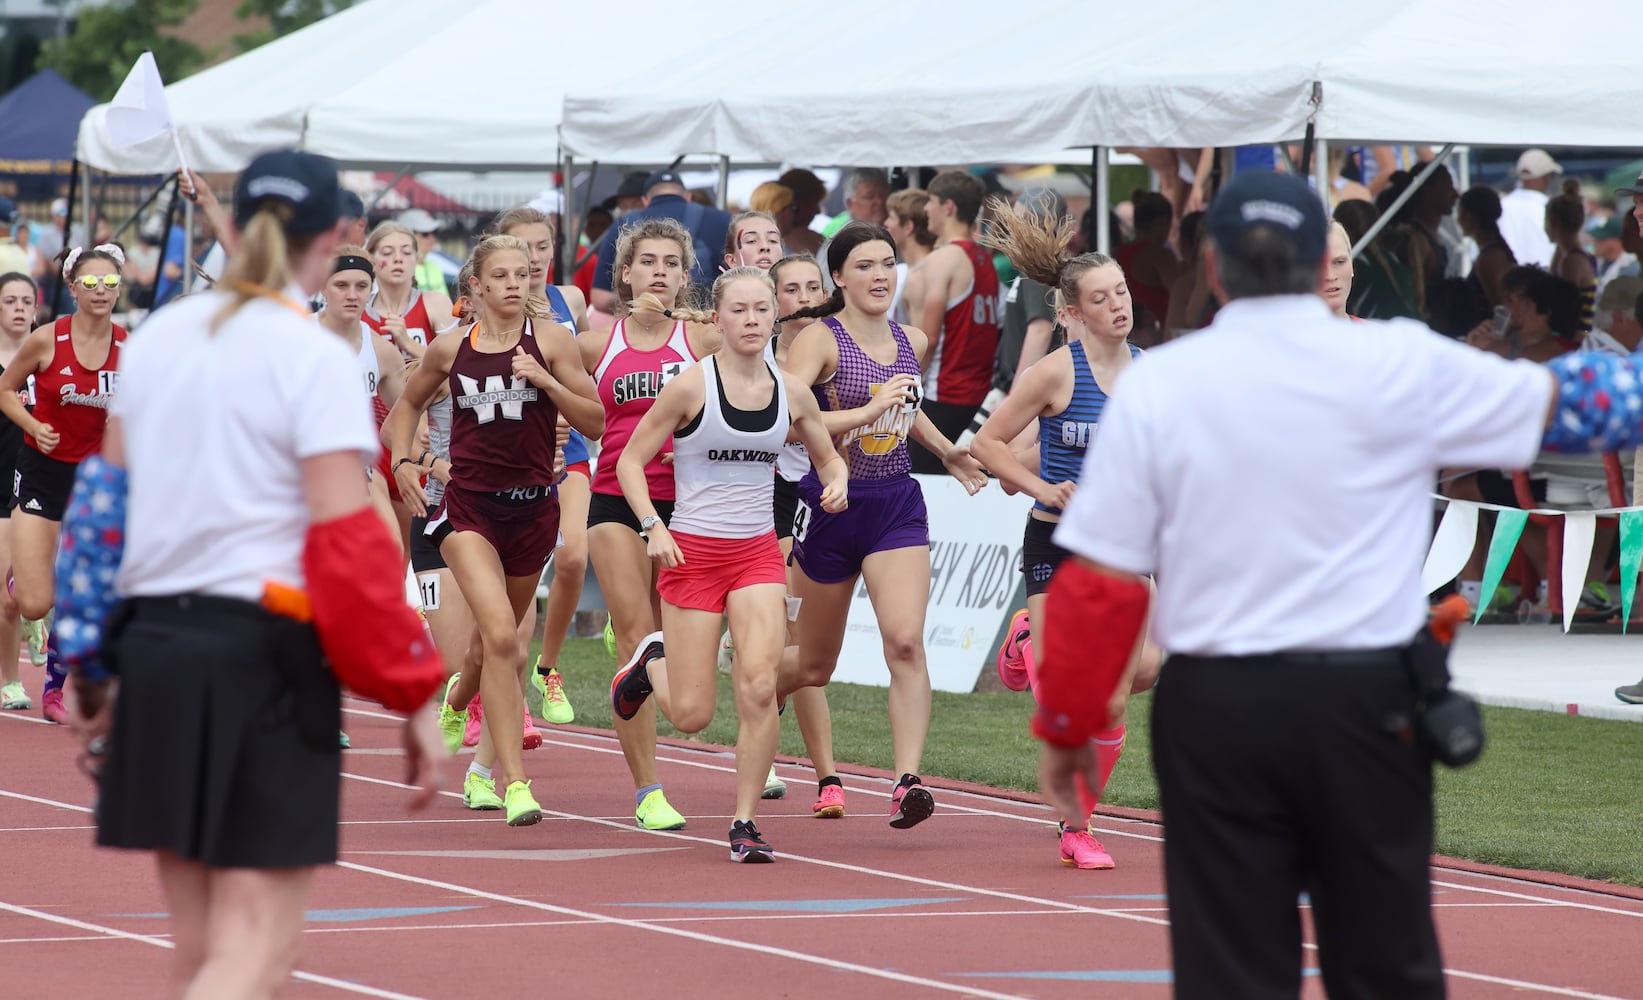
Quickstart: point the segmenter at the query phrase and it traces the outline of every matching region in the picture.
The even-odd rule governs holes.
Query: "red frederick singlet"
[[[513,347],[498,353],[481,352],[476,346],[480,324],[474,324],[463,337],[449,375],[450,394],[453,401],[450,453],[452,485],[474,492],[495,492],[530,486],[552,486],[555,460],[557,409],[548,394],[512,372]],[[534,337],[533,323],[527,318],[518,343],[545,368],[549,367]]]
[[[605,428],[591,492],[617,496],[623,495],[616,473],[616,463],[639,422],[652,406],[658,394],[667,381],[697,361],[689,346],[684,321],[676,321],[664,346],[647,352],[630,347],[625,337],[625,321],[618,320],[594,373],[605,414]],[[645,467],[651,498],[657,500],[672,500],[676,497],[672,468],[662,464],[659,453]]]
[[[972,266],[973,280],[965,294],[948,305],[934,353],[923,374],[925,398],[934,402],[968,406],[982,403],[991,387],[1000,336],[1000,319],[1003,309],[998,278],[991,256],[977,244],[969,241],[953,241],[967,256]],[[938,331],[925,331],[933,339]]]
[[[54,352],[48,366],[34,375],[35,403],[33,414],[37,420],[52,427],[60,436],[59,444],[47,457],[64,462],[77,463],[101,449],[109,406],[116,390],[120,346],[127,334],[124,328],[114,324],[107,358],[98,369],[89,369],[81,364],[74,350],[71,333],[72,317],[64,316],[53,324]],[[26,444],[38,450],[38,445],[32,436],[25,436]]]

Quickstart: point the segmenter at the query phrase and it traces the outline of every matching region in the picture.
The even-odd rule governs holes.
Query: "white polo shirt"
[[[1151,351],[1128,370],[1105,410],[1074,495],[1053,537],[1057,545],[1122,571],[1158,577],[1152,635],[1170,652],[1209,655],[1374,648],[1406,643],[1424,622],[1428,605],[1419,577],[1432,530],[1430,494],[1440,467],[1525,468],[1537,454],[1554,383],[1546,369],[1530,362],[1504,360],[1439,336],[1411,320],[1357,323],[1335,318],[1319,298],[1310,295],[1241,300],[1226,306],[1207,330]]]
[[[198,593],[257,601],[269,579],[300,587],[304,582],[301,560],[310,518],[299,463],[307,458],[338,451],[360,452],[362,462],[375,459],[378,440],[355,360],[338,337],[273,299],[254,299],[212,333],[209,323],[228,298],[224,293],[208,292],[180,300],[154,313],[122,350],[119,393],[110,413],[120,420],[130,484],[126,548],[117,586],[124,597]],[[300,303],[302,291],[292,289],[287,296]]]

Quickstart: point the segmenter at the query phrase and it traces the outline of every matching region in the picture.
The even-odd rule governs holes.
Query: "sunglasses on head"
[[[86,291],[95,290],[100,282],[105,288],[114,289],[118,288],[122,282],[121,276],[117,274],[108,274],[103,276],[92,275],[83,275],[76,280]]]

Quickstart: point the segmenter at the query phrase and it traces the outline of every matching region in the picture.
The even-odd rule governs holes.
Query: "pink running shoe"
[[[1029,614],[1028,609],[1021,609],[1011,618],[1006,639],[997,656],[996,665],[999,678],[1006,688],[1013,691],[1022,691],[1028,687],[1029,681],[1023,662],[1023,645],[1030,637]]]
[[[813,818],[832,819],[843,818],[845,814],[844,793],[841,785],[830,783],[821,787],[818,798],[813,807]]]
[[[890,802],[890,826],[897,829],[908,829],[922,822],[933,814],[935,807],[933,797],[917,776],[907,774],[899,781],[892,794]]]
[[[475,695],[467,707],[467,720],[464,732],[462,746],[467,747],[477,746],[482,732],[483,710],[479,695]]]
[[[49,722],[61,725],[67,724],[68,718],[64,702],[63,692],[61,688],[46,691],[42,699],[42,715]]]
[[[1060,840],[1061,864],[1086,870],[1107,869],[1115,869],[1115,862],[1099,841],[1086,830],[1063,829]]]
[[[543,736],[535,727],[528,707],[524,710],[522,750],[533,750],[541,746],[543,742]]]

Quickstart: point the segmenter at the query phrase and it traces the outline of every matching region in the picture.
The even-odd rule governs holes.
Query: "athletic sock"
[[[481,765],[476,761],[470,763],[468,769],[468,773],[475,775],[485,780],[491,780],[492,776],[492,768]]]
[[[1459,593],[1474,608],[1479,607],[1481,602],[1481,581],[1460,580],[1458,586]]]
[[[839,786],[842,790],[842,780],[836,775],[832,775],[818,780],[818,791],[819,791],[830,785]]]
[[[1077,784],[1081,805],[1087,817],[1092,812],[1100,800],[1101,793],[1108,781],[1122,753],[1126,730],[1124,724],[1114,728],[1097,732],[1092,738],[1095,750],[1100,788],[1090,789],[1086,780],[1080,775]]]
[[[660,791],[663,786],[659,783],[644,786],[635,792],[636,805],[642,803],[646,796],[653,792]]]

